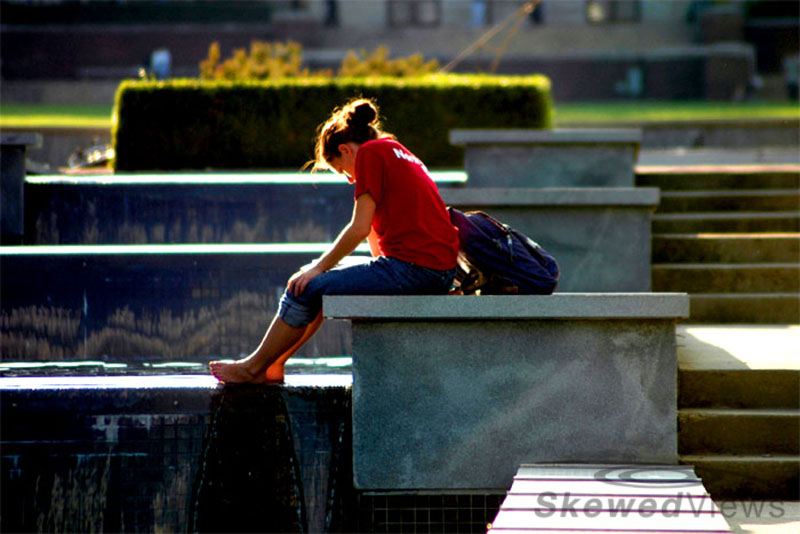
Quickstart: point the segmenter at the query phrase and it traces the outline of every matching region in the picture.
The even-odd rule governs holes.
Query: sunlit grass
[[[800,107],[797,103],[785,102],[752,102],[738,103],[693,101],[689,102],[655,101],[622,102],[592,102],[555,104],[555,126],[574,124],[628,123],[635,124],[654,122],[759,119],[800,119]],[[112,107],[108,105],[47,105],[25,104],[0,104],[0,128],[112,128]]]
[[[0,128],[111,128],[112,120],[112,105],[52,105],[30,104],[0,104]]]
[[[684,102],[658,101],[644,101],[640,102],[591,102],[556,104],[555,109],[555,125],[571,123],[631,123],[734,120],[783,119],[800,119],[800,107],[797,103],[785,102],[751,102],[737,103],[696,101]]]

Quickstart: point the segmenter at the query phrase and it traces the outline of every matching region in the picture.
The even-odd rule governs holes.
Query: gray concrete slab
[[[772,146],[750,147],[743,147],[736,148],[692,148],[684,147],[644,149],[640,151],[637,162],[639,166],[686,166],[709,165],[775,165],[800,164],[800,152],[797,148]]]
[[[547,188],[543,189],[487,188],[455,188],[440,191],[447,204],[463,211],[481,210],[531,237],[555,257],[562,269],[558,291],[571,292],[614,292],[651,291],[651,216],[659,202],[659,191],[655,188]]]
[[[324,313],[328,318],[353,318],[353,426],[354,482],[361,489],[508,489],[519,464],[529,462],[582,462],[677,463],[675,320],[688,314],[686,295],[636,295],[554,295],[547,297],[325,297]]]
[[[458,205],[489,206],[562,206],[566,207],[579,206],[633,206],[654,207],[658,205],[660,200],[660,190],[654,187],[617,187],[611,188],[589,187],[585,188],[569,187],[539,188],[489,188],[473,189],[468,187],[445,189],[439,191],[446,202]]]
[[[545,296],[538,295],[524,296],[458,296],[452,295],[444,297],[414,296],[324,296],[324,313],[326,318],[371,321],[403,320],[417,321],[444,320],[448,321],[467,320],[497,321],[512,320],[568,319],[575,320],[602,319],[648,319],[669,317],[684,318],[689,316],[688,298],[685,293],[562,293]]]
[[[475,145],[518,144],[544,144],[555,145],[571,143],[582,144],[594,144],[598,143],[613,144],[636,144],[641,142],[642,134],[640,129],[575,128],[551,129],[480,129],[472,130],[460,129],[452,130],[449,137],[451,144],[468,146]]]
[[[632,187],[634,183],[634,167],[642,135],[639,129],[575,129],[537,130],[508,129],[504,130],[451,130],[450,135],[451,144],[464,146],[465,154],[464,159],[470,187]]]

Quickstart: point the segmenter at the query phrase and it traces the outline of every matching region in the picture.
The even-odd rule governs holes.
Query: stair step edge
[[[800,417],[800,408],[796,409],[790,408],[737,408],[716,407],[712,408],[678,408],[679,415],[702,415],[719,417],[730,416],[744,416],[773,417],[777,418],[782,417]]]

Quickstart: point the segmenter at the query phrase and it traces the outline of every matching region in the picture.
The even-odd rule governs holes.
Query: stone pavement
[[[703,148],[691,149],[680,147],[675,148],[653,149],[642,149],[639,154],[638,161],[638,166],[665,166],[742,165],[753,165],[800,164],[800,152],[797,148],[787,147],[760,147],[731,149],[719,148]]]
[[[800,370],[800,325],[678,325],[677,330],[677,352],[679,368],[683,370],[708,370],[781,369]]]
[[[797,534],[800,530],[800,502],[766,502],[728,501],[727,503],[717,502],[735,534]]]
[[[679,325],[677,329],[677,351],[679,368],[683,371],[739,371],[746,370],[763,371],[800,370],[800,325]],[[777,499],[766,500],[728,499],[716,499],[718,506],[736,534],[795,534],[800,531],[800,502]]]

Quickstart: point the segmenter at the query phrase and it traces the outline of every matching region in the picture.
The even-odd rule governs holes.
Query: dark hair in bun
[[[356,101],[354,106],[348,110],[348,115],[346,121],[349,126],[355,127],[368,126],[377,121],[378,113],[377,107],[371,101],[365,100],[359,100],[361,101]]]
[[[382,131],[379,116],[378,105],[372,99],[358,98],[351,101],[339,108],[335,109],[331,117],[318,128],[318,132],[315,149],[315,158],[306,165],[313,164],[312,171],[330,168],[330,160],[341,155],[338,145],[354,142],[360,145],[368,141],[384,137],[394,137]]]

